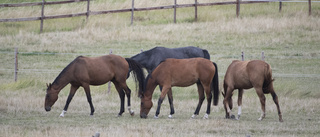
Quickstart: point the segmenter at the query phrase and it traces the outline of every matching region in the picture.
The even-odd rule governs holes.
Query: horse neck
[[[52,84],[52,88],[57,91],[60,92],[66,85],[70,83],[70,81],[67,76],[62,75],[60,74],[54,81]]]
[[[147,60],[150,59],[145,57],[147,56],[143,53],[139,53],[141,54],[136,55],[130,58],[133,60],[137,62],[143,66],[144,67],[146,67],[147,63]]]
[[[147,81],[147,84],[144,95],[146,97],[152,98],[152,96],[157,85],[154,80],[150,79]]]

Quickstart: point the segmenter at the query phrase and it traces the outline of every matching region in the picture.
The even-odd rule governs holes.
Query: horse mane
[[[59,83],[59,79],[63,76],[66,71],[69,70],[70,66],[72,66],[78,59],[83,57],[84,56],[79,56],[76,58],[63,69],[53,82],[54,83],[58,84]]]
[[[151,74],[152,74],[152,72],[148,74],[146,78],[145,77],[145,82],[143,90],[139,91],[139,93],[140,95],[138,96],[141,96],[145,93],[146,89],[148,83],[147,83],[150,78],[152,78]]]

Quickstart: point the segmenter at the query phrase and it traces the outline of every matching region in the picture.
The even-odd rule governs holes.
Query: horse
[[[153,69],[155,69],[160,63],[161,62],[168,58],[173,58],[180,59],[191,58],[202,57],[210,60],[210,56],[207,50],[191,46],[187,46],[189,47],[172,48],[160,47],[156,47],[149,50],[143,52],[132,57],[130,58],[133,60],[134,60],[142,65],[148,72],[149,73],[151,73]]]
[[[253,88],[257,91],[256,92],[260,99],[261,107],[262,110],[261,115],[258,120],[261,121],[265,116],[265,102],[266,98],[265,98],[264,94],[268,94],[271,93],[273,100],[276,105],[278,112],[279,118],[280,123],[283,121],[282,116],[279,105],[278,97],[274,90],[273,85],[272,73],[271,66],[265,62],[260,60],[244,61],[234,60],[229,66],[225,74],[223,88],[224,86],[224,93],[222,93],[224,97],[223,103],[226,113],[226,118],[231,118],[239,120],[240,119],[241,111],[242,100],[243,90]],[[233,106],[232,101],[233,89],[238,89],[239,92],[238,97],[238,114],[236,118],[234,115],[231,115],[231,110]]]
[[[121,116],[124,111],[124,105],[125,95],[127,96],[128,102],[128,109],[129,113],[133,116],[135,112],[131,110],[130,103],[131,90],[129,88],[126,83],[129,68],[132,69],[135,77],[136,87],[139,81],[139,91],[143,89],[144,87],[145,76],[141,65],[131,59],[115,55],[104,55],[106,56],[94,57],[88,57],[80,56],[74,59],[70,64],[65,67],[62,71],[56,78],[53,83],[47,84],[47,87],[45,99],[45,110],[50,111],[53,104],[57,101],[59,92],[67,85],[70,83],[71,85],[70,92],[67,99],[65,106],[59,117],[63,117],[67,111],[69,104],[77,90],[80,86],[84,88],[86,94],[87,100],[90,106],[91,111],[90,115],[94,115],[94,108],[91,97],[89,85],[94,85],[96,86],[105,84],[109,81],[113,82],[120,97],[121,102],[120,109],[118,116]]]
[[[154,71],[147,76],[144,90],[140,93],[141,97],[140,118],[146,118],[150,110],[153,105],[152,100],[152,95],[157,85],[163,86],[160,97],[158,101],[158,105],[156,113],[154,118],[158,118],[160,111],[160,107],[167,93],[170,106],[170,113],[169,118],[171,118],[174,113],[173,100],[171,87],[177,86],[180,87],[186,87],[192,85],[196,83],[198,88],[199,100],[198,104],[192,118],[194,118],[198,115],[203,102],[205,98],[204,93],[205,92],[207,99],[207,111],[203,118],[207,119],[210,113],[210,109],[212,98],[212,93],[214,97],[213,102],[214,106],[218,104],[219,94],[219,88],[218,73],[217,64],[207,59],[201,58],[179,59],[167,59],[158,65],[154,70]]]
[[[210,55],[207,50],[196,47],[190,46],[186,47],[174,48],[158,47],[155,47],[151,49],[140,53],[130,58],[133,60],[134,60],[142,65],[147,71],[150,74],[160,63],[168,58],[174,58],[179,59],[192,58],[201,57],[210,60]],[[162,88],[160,85],[160,90],[162,90]],[[130,69],[129,72],[131,71]]]

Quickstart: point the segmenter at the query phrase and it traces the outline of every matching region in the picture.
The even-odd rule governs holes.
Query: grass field
[[[6,23],[0,22],[0,135],[5,137],[26,136],[91,136],[98,132],[103,136],[252,136],[318,136],[320,132],[320,91],[320,44],[320,4],[312,3],[312,15],[308,16],[308,3],[283,3],[282,13],[278,13],[278,3],[256,4],[241,5],[240,17],[236,19],[235,10],[235,5],[230,5],[206,7],[198,7],[198,22],[194,21],[194,8],[177,9],[177,23],[173,25],[173,10],[164,10],[135,12],[134,25],[130,26],[130,19],[131,13],[122,13],[90,16],[88,21],[83,17],[48,20],[44,21],[44,33],[39,34],[40,21]],[[173,119],[168,119],[169,107],[167,99],[163,103],[159,119],[152,118],[155,113],[156,105],[151,109],[148,120],[139,118],[140,101],[136,92],[132,93],[132,107],[136,115],[131,117],[126,110],[122,117],[116,117],[120,107],[120,100],[113,86],[108,94],[106,85],[91,87],[93,101],[96,111],[94,116],[89,116],[90,110],[83,88],[79,89],[72,101],[65,117],[59,118],[69,92],[69,85],[60,92],[58,100],[50,112],[44,111],[44,102],[46,83],[52,82],[62,69],[79,55],[96,56],[108,54],[111,49],[114,53],[127,58],[139,53],[141,49],[147,50],[157,46],[172,47],[197,46],[208,50],[211,55],[211,60],[218,64],[220,77],[220,90],[222,91],[223,75],[232,60],[241,59],[241,51],[245,52],[245,60],[260,59],[262,50],[265,54],[265,59],[272,67],[275,80],[274,85],[279,98],[284,121],[283,123],[278,122],[278,117],[276,107],[270,95],[266,95],[267,99],[266,108],[266,118],[262,121],[258,121],[260,114],[260,102],[254,90],[246,90],[243,97],[242,115],[239,121],[226,119],[221,95],[218,106],[214,106],[209,118],[205,120],[200,118],[205,114],[205,101],[197,119],[190,119],[198,101],[198,97],[195,86],[184,88],[173,87],[173,95],[176,112]],[[19,8],[0,8],[0,18],[25,17],[40,16],[40,6]],[[101,10],[130,8],[131,0],[94,0],[92,4],[91,10]],[[82,12],[86,10],[85,2],[78,4],[68,4],[61,6],[48,6],[45,11],[47,15],[64,14]],[[138,7],[169,5],[174,3],[168,0],[143,0],[134,4]],[[19,47],[19,66],[18,81],[14,82],[13,72],[14,66],[14,48]],[[14,3],[25,2],[20,0],[0,0],[0,3]],[[152,99],[155,105],[160,93],[158,88]],[[235,107],[233,113],[237,113],[237,91],[233,99]],[[130,77],[127,83],[134,92],[135,85]],[[194,3],[189,0],[182,3]],[[212,2],[207,0],[197,2]]]

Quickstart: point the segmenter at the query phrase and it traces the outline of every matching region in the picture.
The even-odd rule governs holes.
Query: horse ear
[[[49,87],[48,83],[46,83],[46,86]]]
[[[48,84],[47,82],[46,85],[49,89],[50,88],[52,84],[50,83]]]

